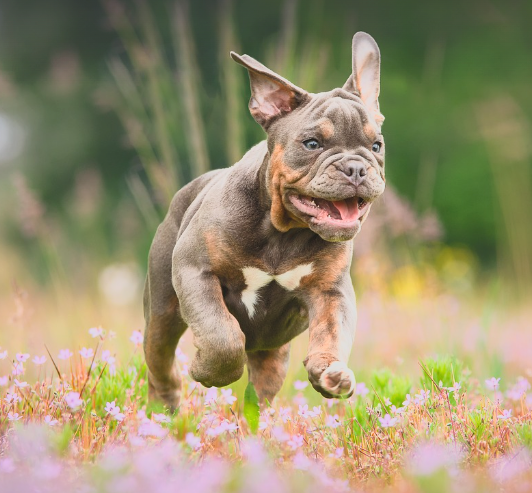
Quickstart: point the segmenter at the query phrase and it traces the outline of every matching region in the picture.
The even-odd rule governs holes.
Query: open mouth
[[[290,195],[289,198],[291,202],[300,212],[313,217],[315,221],[319,222],[335,224],[339,226],[345,225],[346,226],[351,225],[361,218],[367,210],[369,203],[360,197],[353,197],[338,201],[329,201],[324,199],[300,195]]]

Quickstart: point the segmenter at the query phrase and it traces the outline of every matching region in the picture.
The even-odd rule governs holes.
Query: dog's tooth
[[[314,200],[315,199],[311,200],[311,203],[314,207],[316,204]]]

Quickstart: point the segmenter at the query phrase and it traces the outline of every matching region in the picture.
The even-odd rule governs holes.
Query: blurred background
[[[383,127],[387,148],[387,191],[356,240],[353,278],[359,298],[360,316],[355,365],[411,361],[435,351],[457,352],[472,364],[481,353],[494,369],[506,362],[530,362],[532,346],[528,307],[532,285],[532,62],[532,3],[525,0],[449,0],[445,2],[325,0],[252,2],[243,0],[145,1],[0,1],[0,346],[41,350],[44,341],[55,348],[76,344],[89,327],[101,325],[120,334],[143,328],[141,295],[149,245],[175,191],[204,171],[231,165],[265,135],[246,110],[249,94],[247,72],[230,59],[229,50],[250,54],[306,90],[319,93],[343,85],[351,71],[351,35],[362,29],[378,41],[382,56],[380,105],[386,120]]]

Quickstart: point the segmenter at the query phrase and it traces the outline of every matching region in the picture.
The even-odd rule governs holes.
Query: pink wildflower
[[[88,332],[94,338],[99,337],[103,337],[104,333],[104,329],[101,327],[92,327],[94,328],[90,328]]]
[[[277,426],[272,429],[272,435],[274,438],[280,442],[285,442],[289,440],[291,436],[281,427]]]
[[[407,407],[414,402],[410,395],[411,394],[407,394],[404,402],[402,403],[404,407]]]
[[[107,402],[105,407],[105,411],[109,414],[114,415],[120,412],[120,407],[115,405],[117,404],[116,403],[114,399],[112,402]]]
[[[15,412],[16,413],[8,413],[8,420],[11,421],[17,421],[23,418],[22,417],[20,414]]]
[[[215,403],[218,397],[218,389],[215,387],[210,387],[212,388],[208,388],[205,396],[204,403],[207,405],[211,405]]]
[[[29,386],[29,384],[28,383],[24,381],[20,381],[15,378],[14,381],[16,387],[20,388],[24,388]]]
[[[46,357],[44,356],[35,356],[32,361],[35,365],[41,365],[45,363],[46,361]]]
[[[293,450],[296,450],[304,445],[304,438],[302,435],[298,434],[299,435],[293,435],[287,443],[289,447]]]
[[[73,353],[68,349],[63,349],[59,351],[58,358],[62,360],[66,360],[70,359],[73,355]]]
[[[230,407],[237,399],[236,397],[232,395],[232,389],[221,389],[222,398]]]
[[[2,351],[4,352],[0,352],[0,360],[5,359],[6,359],[7,355],[8,355],[8,351],[6,350]]]
[[[381,427],[386,428],[394,427],[396,424],[398,420],[398,418],[391,418],[389,414],[385,414],[384,418],[378,417]]]
[[[391,400],[387,397],[385,397],[384,400],[384,404],[387,406],[391,406],[392,404]]]
[[[52,427],[58,424],[59,422],[58,420],[49,415],[47,415],[46,417],[45,415],[44,421],[46,424]]]
[[[450,392],[457,392],[461,389],[461,385],[460,382],[455,382],[452,387],[448,387],[447,390]]]
[[[8,404],[12,403],[14,404],[22,400],[21,399],[16,393],[12,392],[7,392],[6,396],[4,399]]]
[[[344,453],[344,448],[340,447],[335,449],[334,453],[331,453],[327,456],[334,458],[339,458],[343,457]]]
[[[286,422],[291,420],[291,408],[289,407],[280,407],[279,410],[279,415],[284,424]]]
[[[13,364],[12,375],[16,376],[21,375],[25,372],[25,370],[23,364],[19,362],[16,362]]]
[[[169,417],[162,413],[152,413],[152,417],[156,422],[161,423],[170,423],[171,421],[170,417]]]
[[[163,438],[168,432],[168,430],[164,428],[159,424],[149,420],[146,420],[139,426],[138,431],[138,435],[143,436],[150,436],[159,438]]]
[[[23,363],[25,363],[29,358],[31,356],[27,353],[16,353],[16,355],[15,357],[18,362]]]
[[[367,395],[369,392],[369,390],[364,382],[361,382],[356,384],[354,395],[359,395],[363,397]]]
[[[494,391],[498,389],[500,380],[500,378],[497,378],[493,377],[490,379],[486,379],[485,381],[486,387],[490,390]]]
[[[82,358],[92,358],[94,355],[94,350],[91,348],[87,348],[83,347],[80,351],[79,349],[79,354],[80,354]]]
[[[9,381],[9,377],[7,376],[2,376],[4,377],[0,377],[0,386],[7,386]]]
[[[299,391],[303,390],[307,387],[309,383],[308,381],[304,381],[296,380],[294,383],[294,388]]]
[[[80,398],[80,394],[77,392],[73,392],[71,391],[64,396],[64,399],[67,404],[71,409],[75,410],[82,406],[84,402],[83,399]]]
[[[339,427],[341,424],[338,414],[334,414],[336,415],[327,415],[326,418],[325,422],[326,426],[334,429],[335,428]]]
[[[504,410],[501,412],[503,413],[498,415],[498,419],[501,420],[507,420],[511,418],[512,416],[512,411],[511,409],[509,410]]]
[[[190,447],[194,450],[199,450],[202,446],[202,444],[200,438],[196,437],[192,432],[188,432],[185,437],[185,441],[189,447]]]
[[[141,345],[143,342],[143,334],[138,330],[134,330],[130,338],[130,341],[134,343],[136,345]]]

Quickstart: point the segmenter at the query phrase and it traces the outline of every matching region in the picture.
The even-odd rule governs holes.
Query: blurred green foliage
[[[89,2],[79,5],[63,0],[44,3],[33,0],[25,3],[3,2],[0,35],[0,113],[22,124],[26,136],[21,155],[4,163],[0,152],[0,216],[5,237],[29,249],[29,258],[41,258],[34,249],[62,258],[58,263],[68,265],[69,252],[80,248],[103,260],[120,257],[145,258],[153,232],[174,190],[206,169],[228,166],[265,135],[246,110],[249,93],[246,71],[229,60],[229,49],[250,54],[308,91],[326,91],[343,84],[350,72],[350,37],[359,29],[373,34],[382,52],[381,108],[386,118],[383,128],[387,144],[387,180],[421,212],[435,209],[443,222],[447,243],[465,245],[475,251],[486,267],[508,252],[512,272],[531,271],[528,248],[532,235],[528,219],[516,213],[530,205],[530,146],[525,138],[507,140],[505,127],[512,128],[512,134],[528,135],[532,113],[532,64],[527,62],[532,45],[529,22],[532,17],[532,3],[513,0],[498,3],[490,0],[430,2],[384,0],[376,4],[338,0],[332,3],[321,0],[256,2],[230,1]],[[26,189],[41,207],[29,220],[45,224],[46,247],[32,245],[31,234],[22,234],[28,219],[20,185],[13,187],[12,175],[20,171],[27,179]],[[486,114],[506,127],[486,123]]]

